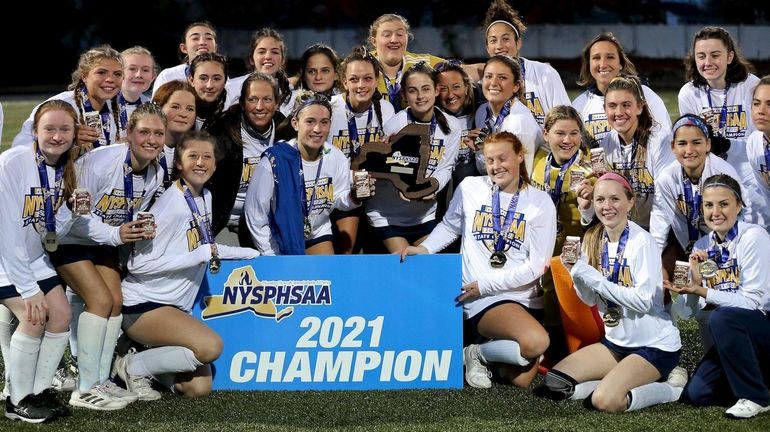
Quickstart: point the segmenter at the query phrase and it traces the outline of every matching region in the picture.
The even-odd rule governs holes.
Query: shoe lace
[[[131,380],[132,386],[135,390],[147,391],[152,389],[152,385],[150,379],[146,377],[137,375],[137,376],[130,375],[129,378]]]

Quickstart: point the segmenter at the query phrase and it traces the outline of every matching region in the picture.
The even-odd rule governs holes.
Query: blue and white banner
[[[435,388],[463,388],[462,331],[462,309],[455,301],[461,286],[461,260],[458,254],[410,256],[403,264],[397,255],[304,256],[261,257],[243,261],[224,261],[218,275],[207,275],[192,313],[221,335],[224,341],[224,352],[214,364],[214,390],[351,390]]]

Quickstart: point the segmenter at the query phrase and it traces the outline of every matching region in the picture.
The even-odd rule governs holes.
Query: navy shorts
[[[501,300],[491,304],[473,316],[463,321],[463,330],[464,346],[483,343],[491,340],[478,332],[478,325],[485,313],[495,307],[505,304],[516,304],[520,306],[528,313],[540,323],[542,324],[544,315],[543,309],[533,309],[512,300]]]
[[[607,340],[606,337],[602,337],[601,343],[611,351],[622,359],[632,354],[636,354],[643,358],[655,367],[660,374],[663,380],[667,379],[669,374],[679,363],[681,350],[670,352],[651,347],[644,347],[628,348],[619,346]]]
[[[49,257],[55,268],[64,265],[82,261],[101,262],[112,259],[117,259],[118,253],[118,248],[113,246],[99,245],[76,245],[59,245],[55,252],[49,252]]]
[[[165,307],[171,307],[179,309],[177,306],[162,304],[153,302],[146,302],[135,305],[127,306],[122,306],[121,310],[122,316],[123,314],[122,327],[123,331],[127,331],[142,315],[153,310]]]
[[[311,247],[316,245],[327,241],[332,242],[333,238],[331,234],[327,234],[314,239],[308,240],[305,241],[305,248],[308,249]]]
[[[355,208],[351,210],[344,211],[336,209],[332,211],[330,215],[330,219],[332,223],[336,223],[338,220],[350,217],[356,217],[361,218],[365,217],[364,205],[360,206]]]
[[[382,241],[395,237],[404,237],[410,245],[423,237],[429,234],[437,224],[437,220],[433,220],[418,225],[410,226],[396,226],[392,225],[381,227],[374,227],[374,230],[378,238]]]
[[[48,278],[41,281],[37,281],[38,285],[44,294],[48,293],[54,288],[62,284],[58,276],[54,274],[54,276]],[[19,292],[16,289],[15,285],[8,285],[0,287],[0,299],[6,299],[20,296]]]

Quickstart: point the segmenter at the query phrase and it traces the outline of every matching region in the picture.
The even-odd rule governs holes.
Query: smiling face
[[[124,77],[122,87],[128,94],[141,94],[148,90],[155,77],[155,65],[152,58],[149,55],[136,53],[134,54],[128,54],[123,56],[125,66],[124,71]]]
[[[503,192],[514,193],[518,187],[518,181],[521,173],[520,170],[525,155],[521,152],[516,152],[512,143],[505,141],[489,141],[484,144],[483,152],[486,162],[487,173],[492,180]]]
[[[251,82],[248,86],[243,108],[244,113],[248,121],[257,131],[262,132],[268,129],[271,123],[277,107],[272,86],[268,82],[256,80]]]
[[[200,54],[208,52],[216,52],[217,50],[216,36],[213,30],[209,27],[200,25],[191,27],[187,32],[185,36],[185,42],[180,45],[180,50],[188,56],[189,61],[191,61]]]
[[[176,168],[189,187],[196,191],[200,191],[213,174],[216,168],[214,146],[212,142],[205,140],[191,139],[184,143],[181,156],[177,156]]]
[[[403,22],[397,19],[382,22],[378,27],[375,36],[370,38],[370,42],[375,49],[379,61],[389,66],[394,67],[399,65],[402,61],[407,47],[408,39],[408,31]]]
[[[617,46],[613,43],[608,41],[600,41],[591,46],[589,54],[590,68],[590,72],[596,83],[598,89],[604,93],[611,80],[620,74],[622,69],[620,61],[620,57]]]
[[[430,76],[423,73],[417,72],[410,75],[406,80],[405,87],[403,90],[409,107],[413,116],[420,121],[426,122],[432,118],[436,98],[438,95],[438,90]]]
[[[694,42],[694,57],[698,73],[706,80],[711,87],[723,88],[725,84],[725,80],[728,66],[734,59],[734,52],[728,52],[726,46],[722,40],[718,39],[705,39]]]
[[[123,67],[121,63],[113,59],[104,58],[91,68],[83,78],[89,97],[96,101],[97,105],[101,105],[116,96],[120,90],[124,78]]]
[[[75,121],[71,114],[63,110],[57,109],[50,109],[43,113],[39,118],[35,131],[38,147],[48,163],[52,164],[56,163],[61,156],[71,148],[74,142],[76,130]]]
[[[516,33],[512,27],[505,23],[496,23],[491,26],[486,36],[486,49],[489,56],[501,54],[508,55],[512,57],[517,57],[521,46],[521,40],[516,38]]]
[[[195,100],[195,96],[191,93],[185,90],[177,90],[171,95],[166,103],[161,108],[166,115],[168,124],[168,132],[176,134],[181,134],[192,129],[195,123],[196,113]]]
[[[674,137],[672,145],[673,152],[678,162],[684,167],[688,174],[692,173],[699,176],[705,164],[706,159],[711,148],[710,140],[704,136],[701,130],[695,126],[683,126],[678,128]]]
[[[757,129],[765,134],[765,136],[770,136],[770,85],[762,84],[757,86],[754,92],[752,100],[752,107],[751,111],[753,124]]]
[[[447,110],[453,113],[459,113],[464,106],[469,95],[470,90],[470,86],[466,85],[461,74],[453,69],[439,73],[438,79],[439,100],[442,106]]]
[[[634,135],[639,122],[638,117],[642,114],[643,105],[639,103],[632,92],[618,89],[608,92],[605,96],[605,113],[611,128],[615,130],[626,139],[626,144],[631,143],[627,138]]]
[[[484,95],[487,100],[495,109],[499,110],[505,102],[513,97],[520,90],[520,83],[516,80],[513,72],[509,66],[499,61],[492,61],[485,66],[482,81],[482,90]]]
[[[252,61],[255,71],[262,72],[271,76],[275,76],[282,66],[284,62],[283,49],[283,43],[272,37],[263,37],[257,44],[252,54]]]
[[[166,126],[163,121],[158,115],[143,115],[136,123],[134,127],[128,130],[128,138],[133,158],[139,165],[143,167],[153,160],[156,159],[162,150],[165,142]]]
[[[343,86],[348,94],[348,99],[353,106],[368,106],[372,99],[376,88],[377,82],[373,65],[369,61],[353,61],[347,64]]]
[[[634,198],[629,198],[628,191],[619,183],[612,180],[603,180],[596,183],[593,192],[593,205],[597,216],[600,221],[607,229],[612,230],[626,224],[629,211],[633,208]]]
[[[723,239],[728,232],[735,224],[742,206],[740,205],[736,196],[730,189],[720,186],[714,187],[706,187],[702,194],[703,212],[706,225]]]
[[[292,118],[291,122],[293,127],[297,132],[297,143],[305,149],[300,149],[305,155],[310,154],[317,154],[323,146],[331,127],[331,115],[329,111],[325,106],[318,104],[311,104],[300,111],[297,117]]]
[[[567,162],[571,157],[578,152],[581,141],[581,131],[580,126],[575,120],[569,119],[562,119],[556,121],[544,134],[555,160],[560,164]]]
[[[219,62],[211,61],[206,61],[199,64],[195,71],[193,76],[189,78],[190,84],[194,87],[199,98],[205,102],[210,103],[214,103],[222,93],[225,87],[226,81],[224,67]]]

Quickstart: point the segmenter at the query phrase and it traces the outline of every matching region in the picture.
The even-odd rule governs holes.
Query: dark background
[[[80,53],[96,45],[107,43],[120,51],[135,44],[150,48],[161,66],[168,67],[179,63],[176,47],[187,24],[199,20],[209,20],[221,31],[226,28],[252,30],[271,25],[280,31],[299,27],[328,28],[367,28],[375,18],[383,13],[398,13],[407,17],[413,27],[427,25],[439,27],[452,24],[480,25],[489,2],[466,1],[467,8],[450,7],[447,0],[393,0],[374,2],[369,0],[273,1],[216,0],[211,1],[171,0],[146,1],[62,0],[64,1],[20,2],[14,6],[20,13],[8,14],[8,3],[3,6],[4,25],[0,32],[6,50],[0,69],[0,94],[9,95],[34,92],[60,91],[68,84]],[[737,24],[767,25],[770,21],[770,1],[722,0],[698,0],[682,3],[653,0],[626,1],[620,0],[577,1],[555,0],[521,0],[512,3],[519,11],[527,25],[549,23],[664,23],[673,19],[680,23]],[[673,69],[681,77],[681,59],[670,59],[662,62],[654,61],[646,68],[643,59],[638,66],[643,70]],[[236,76],[244,72],[243,53],[230,56],[231,75]],[[575,69],[575,61],[562,63],[565,69]],[[290,74],[297,69],[291,62],[288,68]],[[569,87],[575,80],[563,79]],[[760,72],[767,72],[767,67],[759,67]]]

